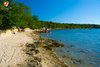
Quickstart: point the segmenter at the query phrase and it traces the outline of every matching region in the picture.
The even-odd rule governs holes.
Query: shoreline
[[[53,48],[54,47],[58,48],[61,47],[65,46],[61,43],[58,43],[57,41],[45,38],[42,37],[37,34],[34,35],[37,36],[36,40],[38,40],[34,43],[38,46],[36,46],[39,51],[39,53],[34,56],[36,56],[41,58],[42,62],[41,63],[43,67],[70,67],[62,61],[60,59],[54,51]],[[34,36],[33,35],[33,37],[34,37]]]
[[[51,46],[49,45],[52,50],[52,51],[60,61],[63,62],[65,65],[67,65],[68,67],[82,67],[82,66],[85,66],[85,65],[88,66],[88,65],[86,65],[86,63],[83,60],[73,57],[69,55],[61,55],[61,54],[59,54],[60,52],[56,51],[59,50],[59,49],[64,47],[64,44],[59,41],[56,41],[57,40],[49,39],[49,38],[45,38],[43,37],[43,39],[49,40],[49,41],[52,41],[52,45]],[[55,46],[55,43],[56,43],[56,46]],[[56,50],[56,49],[58,49]]]
[[[93,64],[88,61],[86,63],[86,59],[85,58],[81,59],[82,58],[76,58],[70,55],[71,54],[65,54],[67,53],[62,50],[64,48],[64,44],[59,41],[48,38],[47,38],[40,36],[38,32],[36,33],[37,32],[33,30],[29,30],[29,29],[27,30],[22,32],[18,32],[14,33],[13,32],[12,30],[7,30],[4,34],[2,31],[0,38],[0,53],[1,51],[0,59],[1,57],[0,64],[1,62],[0,67],[5,67],[5,65],[9,67],[83,67],[83,66],[88,67],[92,67],[95,65]],[[74,47],[71,45],[67,47],[65,46],[67,50],[68,48],[71,49],[68,47]],[[78,50],[82,52],[82,54],[85,54],[84,51]],[[10,63],[9,61],[10,58]],[[73,49],[72,51],[74,51]],[[88,55],[87,53],[86,55]],[[68,51],[69,53],[69,50]],[[88,62],[90,63],[87,63]]]
[[[69,66],[65,64],[61,61],[59,59],[54,52],[52,48],[53,47],[62,47],[63,45],[53,40],[43,38],[38,35],[40,34],[35,34],[35,32],[34,31],[22,32],[17,32],[13,34],[13,31],[9,30],[8,31],[4,33],[2,32],[0,35],[5,34],[2,36],[0,36],[0,50],[1,54],[0,57],[1,58],[0,62],[0,64],[1,62],[0,67],[6,67],[4,66],[11,67],[69,67]],[[10,58],[10,63],[9,61]]]
[[[43,37],[41,38],[48,40],[46,41],[52,41],[52,45],[47,45],[53,50],[50,50],[54,53],[52,54],[55,54],[58,59],[62,62],[69,67],[81,67],[85,65],[85,62],[84,61],[80,59],[76,59],[76,58],[69,55],[58,54],[61,52],[57,52],[60,50],[59,49],[64,47],[64,44],[59,41],[48,38]],[[41,37],[41,36],[40,35],[40,37]],[[50,42],[48,42],[48,43],[49,43]],[[57,50],[56,51],[56,49],[57,49]]]
[[[47,41],[49,45],[46,45],[48,46],[44,49],[50,50],[56,57],[59,61],[65,65],[65,67],[82,67],[81,63],[82,64],[83,63],[80,59],[76,59],[72,57],[63,55],[61,55],[58,53],[56,53],[58,52],[54,50],[56,49],[54,48],[59,49],[64,47],[64,44],[58,41],[51,39],[42,37],[43,41],[44,39],[47,44]],[[41,36],[40,35],[40,37],[41,37]],[[52,43],[51,44],[51,42],[52,42]],[[67,61],[67,62],[66,63],[66,61]],[[54,67],[55,67],[55,66],[54,65]],[[61,67],[62,67],[62,66],[61,65]],[[64,67],[64,66],[63,65],[63,67]]]
[[[84,67],[93,67],[96,66],[96,63],[95,62],[97,61],[93,59],[93,58],[91,57],[92,55],[89,57],[88,55],[89,55],[88,51],[85,51],[83,49],[77,49],[78,50],[78,53],[77,54],[80,53],[80,55],[79,56],[75,57],[75,54],[74,55],[71,55],[72,50],[74,52],[75,49],[74,49],[74,46],[73,45],[65,46],[65,48],[63,49],[61,48],[60,50],[59,48],[55,47],[56,48],[54,51],[55,51],[54,54],[60,59],[60,61],[62,61],[63,63],[68,65],[68,67],[83,67],[84,66]],[[98,65],[100,62],[97,62]],[[64,51],[64,49],[66,50],[66,52]],[[93,60],[94,63],[91,62]],[[66,50],[67,49],[69,48],[69,50]],[[58,44],[60,41],[58,41]],[[47,37],[46,39],[48,39]],[[56,42],[57,42],[55,39]],[[52,41],[52,39],[51,40]],[[56,50],[56,49],[58,49]],[[70,50],[70,49],[72,49]],[[67,52],[67,51],[69,51]],[[64,53],[66,53],[64,54]],[[95,58],[95,57],[93,56]],[[82,57],[80,58],[80,57]],[[85,56],[85,57],[84,56]],[[88,60],[89,59],[89,60]],[[95,62],[94,62],[95,61]]]
[[[80,67],[85,66],[85,65],[89,67],[87,63],[83,62],[81,59],[75,58],[69,55],[70,54],[66,55],[60,55],[61,50],[58,50],[64,48],[64,44],[59,41],[58,41],[48,38],[43,37],[38,34],[40,33],[35,34],[37,33],[33,30],[24,32],[16,32],[14,35],[10,30],[6,32],[5,35],[1,36],[0,39],[1,42],[0,43],[1,57],[0,55],[1,60],[0,63],[3,63],[1,64],[0,65],[0,67],[4,67],[5,63],[7,65],[5,66],[14,67]],[[10,58],[12,59],[9,61],[13,63],[8,63]],[[2,55],[4,54],[4,56]],[[91,64],[90,66],[92,66]],[[3,56],[3,59],[2,57]]]

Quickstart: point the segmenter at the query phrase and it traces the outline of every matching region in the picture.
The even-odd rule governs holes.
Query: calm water
[[[63,43],[64,43],[65,46],[62,48],[55,48],[55,50],[60,57],[62,57],[62,60],[67,63],[70,64],[71,67],[100,67],[100,29],[65,29],[63,30],[53,30],[49,32],[51,33],[47,34],[41,34],[41,36],[52,39],[59,41]]]

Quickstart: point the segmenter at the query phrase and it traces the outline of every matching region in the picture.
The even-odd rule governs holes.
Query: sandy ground
[[[43,48],[38,48],[39,52],[40,50],[39,54],[36,55],[42,59],[41,63],[43,67],[70,67],[66,65],[58,59],[58,57],[51,51],[47,50]]]
[[[31,36],[31,34],[23,32],[18,32],[15,34],[9,35],[11,36],[0,37],[0,67],[71,67],[64,64],[64,63],[60,61],[56,55],[50,50],[46,50],[45,48],[41,47],[35,48],[34,50],[34,47],[33,47],[35,43],[35,41],[38,41],[39,37],[38,35],[32,34],[34,36]],[[35,50],[36,49],[40,52],[38,54],[34,54]],[[32,44],[26,47],[26,43],[28,44]],[[40,43],[39,45],[41,45]]]
[[[34,40],[32,38],[28,36],[24,33],[18,33],[14,34],[10,35],[12,36],[0,37],[0,67],[18,67],[19,65],[20,64],[24,62],[24,60],[26,57],[22,50],[22,46],[26,44],[26,43],[30,43]]]

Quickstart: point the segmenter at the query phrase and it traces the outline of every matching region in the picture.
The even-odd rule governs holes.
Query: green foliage
[[[0,29],[8,29],[14,27],[12,26],[20,27],[24,27],[22,28],[28,27],[32,29],[36,29],[46,27],[54,29],[58,28],[62,29],[63,28],[69,29],[74,28],[100,28],[100,25],[96,25],[92,24],[93,25],[87,24],[71,24],[59,23],[53,22],[49,21],[51,22],[47,21],[39,21],[38,16],[33,16],[31,15],[31,11],[29,7],[28,7],[22,3],[21,3],[17,0],[0,0]],[[10,2],[9,3],[9,6],[8,7],[4,7],[3,3],[6,1]]]
[[[9,1],[9,6],[8,7],[4,7],[3,3],[4,1],[4,0],[0,0],[0,9],[1,7],[0,12],[0,28],[2,29],[6,29],[14,27],[12,26],[23,27],[28,27],[28,23],[32,22],[32,18],[30,8],[26,6],[22,3],[17,2],[14,0],[5,0],[5,1]]]
[[[39,21],[40,28],[41,27],[46,27],[54,29],[70,29],[74,28],[72,29],[79,28],[100,28],[100,25],[92,24],[74,24],[62,23],[50,22],[52,21],[48,22],[50,21]]]

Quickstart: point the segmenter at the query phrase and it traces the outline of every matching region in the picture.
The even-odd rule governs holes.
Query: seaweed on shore
[[[33,57],[29,57],[25,60],[27,64],[26,63],[26,67],[42,67],[41,62],[41,58],[35,57],[36,56]]]
[[[43,46],[43,48],[45,48],[47,50],[52,50],[52,48],[48,46]]]
[[[44,49],[44,52],[46,52],[50,54],[50,57],[55,58],[47,61],[50,62],[52,62],[50,61],[54,62],[55,65],[52,67],[59,67],[57,66],[64,67],[69,67],[65,64],[63,63],[65,62],[60,61],[58,57],[53,53],[53,51],[52,47],[62,47],[63,44],[59,44],[58,42],[53,40],[47,39],[40,37],[36,37],[35,40],[36,41],[32,44],[27,44],[29,43],[25,44],[25,48],[23,49],[24,53],[28,56],[25,61],[26,63],[25,62],[26,66],[27,67],[40,67],[44,66],[40,63],[43,62],[40,60],[43,60],[41,56],[38,56],[40,53],[42,56],[46,56],[44,55],[47,53],[41,54],[41,50],[38,49],[42,49],[40,48]],[[49,64],[54,65],[52,63]],[[47,57],[43,57],[45,58]],[[48,57],[47,59],[49,59]]]
[[[36,44],[27,44],[29,43],[25,44],[25,48],[23,49],[24,53],[28,56],[27,57],[25,61],[26,67],[42,67],[41,62],[41,58],[34,56],[36,54],[40,52],[38,51],[40,50],[36,49]],[[20,65],[19,64],[19,66],[20,66]]]
[[[53,51],[52,47],[63,47],[65,45],[55,40],[43,38],[41,36],[38,41],[38,43],[39,41],[38,46],[44,48],[44,50],[49,51],[47,52],[51,54],[50,55],[54,58],[56,58],[54,59],[58,61],[54,63],[58,65],[61,67],[70,67],[67,65],[58,58],[60,57],[57,57],[55,53]],[[59,66],[54,66],[57,67]],[[41,52],[41,51],[40,50],[40,52]]]
[[[64,45],[63,43],[61,43],[55,40],[52,40],[52,39],[46,39],[46,38],[42,39],[42,43],[45,43],[47,46],[49,46],[49,47],[63,47]],[[44,40],[44,41],[43,40]]]
[[[41,40],[38,45],[46,49],[47,50],[52,50],[52,47],[61,47],[65,46],[61,43],[57,42],[58,41],[48,39],[44,39],[44,41],[43,39],[41,43]]]

